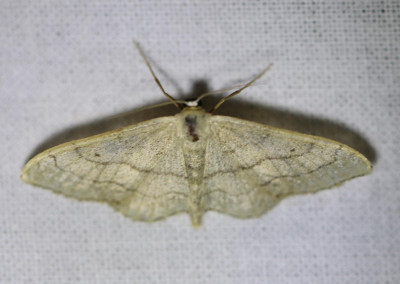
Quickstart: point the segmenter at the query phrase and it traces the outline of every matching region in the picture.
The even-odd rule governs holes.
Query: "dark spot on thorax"
[[[185,117],[185,123],[188,128],[189,132],[189,134],[192,138],[192,142],[195,142],[199,140],[199,136],[196,133],[197,121],[197,117],[188,115],[188,116]]]

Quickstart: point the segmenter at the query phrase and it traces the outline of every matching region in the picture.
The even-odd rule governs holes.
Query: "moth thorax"
[[[205,112],[203,109],[197,107],[193,108],[189,107],[189,108],[183,110],[179,115],[181,118],[182,123],[181,125],[183,134],[187,141],[194,143],[198,143],[204,139],[205,139],[205,136],[208,136],[208,119],[210,114]]]

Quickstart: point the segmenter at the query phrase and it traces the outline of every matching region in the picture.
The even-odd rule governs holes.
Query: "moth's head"
[[[198,98],[190,98],[182,102],[184,108],[202,108],[202,101],[200,97]]]

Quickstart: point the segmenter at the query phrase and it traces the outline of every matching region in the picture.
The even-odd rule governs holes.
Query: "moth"
[[[21,177],[24,182],[48,189],[66,196],[82,200],[105,202],[124,215],[134,220],[151,222],[182,212],[189,214],[193,226],[198,227],[205,212],[212,210],[240,218],[259,217],[272,208],[288,195],[311,193],[336,186],[350,179],[370,173],[372,169],[370,162],[362,154],[343,144],[324,138],[302,134],[228,116],[212,115],[224,101],[238,94],[262,76],[272,66],[269,66],[251,81],[218,102],[211,111],[207,111],[198,105],[203,95],[192,101],[184,102],[176,100],[165,91],[139,46],[139,51],[161,91],[180,111],[177,115],[158,118],[94,136],[65,143],[47,150],[33,157],[23,168]]]

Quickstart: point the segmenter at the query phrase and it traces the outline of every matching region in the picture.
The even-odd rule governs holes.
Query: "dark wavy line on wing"
[[[146,197],[150,197],[155,199],[164,196],[171,194],[175,194],[179,195],[188,196],[184,193],[180,192],[169,192],[157,195],[149,195],[142,192],[137,191],[137,188],[132,188],[122,184],[115,181],[100,181],[92,179],[88,179],[85,175],[80,175],[73,172],[60,167],[57,163],[57,158],[53,155],[49,155],[53,160],[54,161],[54,165],[58,170],[71,174],[71,175],[76,177],[81,180],[91,182],[95,184],[113,184],[118,186],[128,191],[134,192],[138,194]]]

